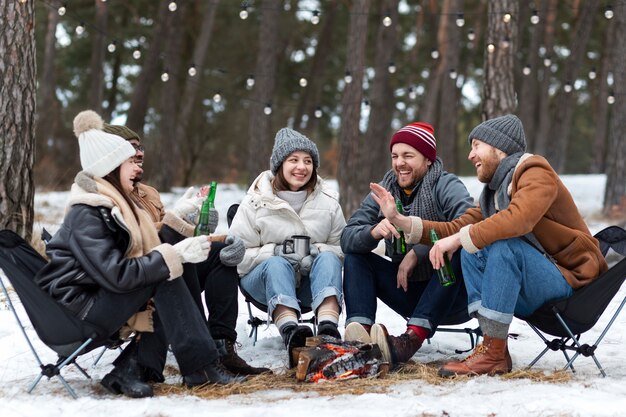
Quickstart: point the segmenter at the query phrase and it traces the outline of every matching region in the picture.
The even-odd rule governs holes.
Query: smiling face
[[[144,147],[143,147],[138,139],[131,139],[127,141],[134,147],[136,152],[134,158],[135,163],[141,168],[143,167],[144,157]],[[136,178],[136,182],[140,182],[142,179],[143,170],[141,170],[141,172]]]
[[[313,159],[309,153],[301,151],[297,151],[292,153],[286,158],[282,164],[281,171],[290,191],[298,191],[308,183],[311,178],[313,171]]]
[[[135,184],[141,176],[144,170],[136,163],[135,157],[131,157],[125,161],[121,164],[119,174],[120,178],[120,183],[124,191],[130,194],[133,190]]]
[[[469,159],[475,167],[478,179],[481,183],[489,183],[491,180],[501,160],[507,156],[504,152],[488,144],[477,139],[472,139],[471,150],[468,156]]]
[[[391,150],[392,168],[397,177],[399,186],[406,189],[411,189],[425,176],[432,162],[421,153],[410,145],[403,143],[395,143]]]

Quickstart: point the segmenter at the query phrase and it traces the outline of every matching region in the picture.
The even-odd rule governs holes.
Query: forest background
[[[127,0],[0,0],[0,80],[0,107],[6,110],[0,125],[2,135],[0,205],[1,224],[28,236],[32,228],[32,199],[35,190],[67,190],[80,166],[77,141],[72,132],[73,116],[89,107],[113,123],[125,124],[142,136],[146,150],[145,179],[164,192],[175,186],[206,183],[211,180],[246,185],[268,165],[275,132],[286,125],[300,131],[318,143],[322,156],[320,175],[338,179],[342,205],[347,217],[357,208],[372,181],[378,181],[389,167],[388,143],[393,131],[412,121],[432,123],[445,169],[463,176],[475,173],[467,159],[467,133],[484,119],[511,112],[523,119],[530,152],[544,155],[559,173],[606,173],[604,214],[622,223],[626,217],[626,95],[626,2],[593,0],[319,0]]]

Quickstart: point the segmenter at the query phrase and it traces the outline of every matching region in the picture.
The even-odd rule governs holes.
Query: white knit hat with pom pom
[[[120,165],[129,158],[135,155],[136,151],[130,143],[119,136],[107,133],[102,130],[104,126],[102,118],[95,112],[91,110],[81,111],[73,120],[74,132],[78,139],[80,151],[80,160],[83,171],[97,177],[104,177]]]

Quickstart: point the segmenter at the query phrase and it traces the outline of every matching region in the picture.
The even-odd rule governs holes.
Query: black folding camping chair
[[[61,374],[61,369],[72,363],[87,379],[91,377],[75,361],[77,357],[97,347],[113,343],[105,333],[96,326],[77,318],[68,310],[57,302],[37,285],[33,279],[39,270],[48,262],[22,238],[10,230],[1,230],[0,235],[0,266],[20,300],[40,340],[58,354],[58,362],[44,365],[31,342],[11,300],[8,291],[0,277],[0,283],[9,306],[40,368],[40,372],[28,389],[28,393],[32,392],[43,376],[49,378],[58,377],[71,396],[76,399],[76,394]]]
[[[529,369],[550,350],[557,351],[562,351],[567,363],[563,369],[570,369],[574,372],[573,362],[581,355],[593,359],[603,377],[607,375],[595,355],[595,351],[618,316],[626,303],[626,295],[593,345],[579,343],[582,334],[593,328],[605,310],[619,290],[626,277],[626,258],[624,258],[606,272],[597,278],[590,284],[575,291],[573,295],[567,298],[548,302],[541,307],[530,316],[520,319],[525,320],[546,345],[545,349],[528,365]],[[599,232],[595,236],[600,242],[602,254],[606,256],[610,248],[619,254],[626,256],[626,231],[618,226],[611,226]],[[552,340],[548,340],[543,333],[558,337]],[[575,352],[570,359],[568,351]]]

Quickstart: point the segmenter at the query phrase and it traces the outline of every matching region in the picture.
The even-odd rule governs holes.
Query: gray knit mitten
[[[220,259],[222,263],[226,266],[232,267],[236,266],[243,260],[245,253],[245,247],[244,243],[242,239],[236,236],[228,235],[224,242],[228,245],[220,250]]]
[[[209,211],[209,231],[210,233],[214,233],[217,227],[219,219],[219,215],[218,211],[214,208],[210,208]]]

